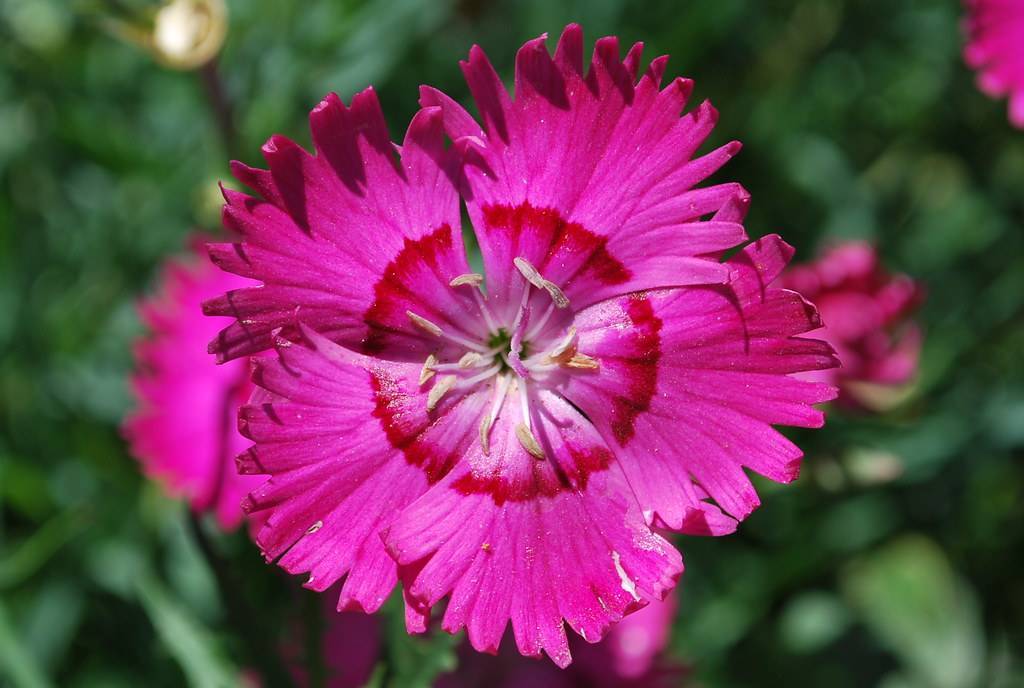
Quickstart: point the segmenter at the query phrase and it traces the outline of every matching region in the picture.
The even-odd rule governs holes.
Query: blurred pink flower
[[[909,318],[923,300],[923,287],[906,275],[892,275],[885,270],[874,247],[864,242],[845,242],[829,248],[814,262],[792,266],[783,274],[782,285],[798,292],[817,305],[825,326],[808,334],[830,342],[839,356],[840,368],[804,373],[802,377],[830,382],[839,386],[843,401],[857,403],[858,392],[850,385],[862,382],[886,385],[898,385],[908,382],[916,373],[921,342],[921,331]]]
[[[360,688],[366,685],[377,662],[381,658],[380,625],[377,618],[357,612],[339,612],[334,609],[333,598],[323,597],[323,622],[320,649],[326,688]],[[299,624],[281,653],[297,686],[309,686],[307,658],[306,630]]]
[[[964,51],[964,57],[968,65],[978,71],[977,83],[980,90],[994,98],[1009,97],[1009,119],[1015,126],[1024,128],[1024,0],[965,0],[967,41]]]
[[[248,285],[250,281],[221,271],[212,266],[198,242],[192,256],[167,261],[156,294],[139,303],[140,316],[150,331],[134,345],[136,369],[131,381],[139,407],[124,421],[122,432],[147,476],[160,482],[173,496],[186,498],[196,512],[213,512],[223,528],[235,528],[245,517],[239,505],[246,493],[261,482],[259,478],[238,475],[233,458],[248,445],[237,429],[237,412],[252,391],[247,360],[241,359],[220,367],[210,361],[205,343],[220,329],[221,323],[202,315],[201,302],[230,289]]]
[[[595,679],[607,674],[646,686],[651,685],[650,681],[658,669],[657,660],[670,640],[672,624],[677,606],[677,598],[673,592],[662,601],[655,602],[627,616],[611,631],[603,642],[598,645],[589,645],[583,652],[577,651],[578,662],[584,671],[589,668]]]
[[[338,607],[376,611],[402,577],[410,631],[424,631],[430,608],[448,599],[441,627],[452,633],[464,627],[475,650],[495,652],[509,623],[521,654],[547,654],[563,668],[572,660],[565,626],[594,642],[628,613],[664,597],[682,572],[681,554],[651,526],[698,534],[728,534],[760,504],[746,468],[783,483],[796,477],[802,452],[771,426],[819,427],[825,419],[815,404],[835,397],[832,386],[795,379],[791,374],[836,365],[831,346],[797,336],[820,325],[816,311],[797,295],[771,286],[793,254],[777,235],[759,239],[723,262],[725,252],[748,240],[742,224],[750,196],[736,183],[699,186],[740,148],[735,142],[695,157],[718,117],[708,102],[681,116],[693,87],[683,78],[661,88],[665,57],[641,70],[639,44],[621,58],[616,38],[599,39],[586,70],[581,29],[569,26],[551,57],[542,38],[528,42],[517,54],[514,100],[478,46],[462,65],[482,123],[441,92],[426,87],[401,147],[392,144],[375,93],[366,89],[347,106],[331,93],[309,115],[315,156],[277,135],[262,147],[269,171],[233,164],[234,175],[262,198],[225,189],[224,222],[242,241],[211,245],[211,257],[226,270],[262,282],[206,302],[207,313],[237,318],[210,343],[222,362],[275,347],[279,357],[254,360],[254,379],[275,401],[244,406],[239,427],[256,444],[238,459],[241,472],[271,476],[245,502],[246,511],[269,514],[256,539],[265,556],[292,573],[309,572],[307,587],[322,591],[344,577]],[[461,239],[460,190],[477,233],[487,277],[471,272]]]

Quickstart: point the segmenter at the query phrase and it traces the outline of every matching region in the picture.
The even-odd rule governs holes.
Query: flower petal
[[[475,649],[495,653],[510,619],[520,652],[534,657],[544,651],[561,667],[571,660],[562,620],[591,642],[601,638],[611,624],[649,600],[661,599],[682,571],[681,557],[670,544],[647,528],[623,474],[593,427],[566,402],[550,392],[539,392],[534,430],[547,458],[539,460],[525,450],[516,434],[510,413],[499,418],[492,431],[490,455],[474,444],[462,462],[399,516],[384,536],[391,555],[403,566],[418,565],[418,570],[403,577],[408,593],[429,607],[450,595],[443,626],[452,633],[464,626]]]
[[[545,278],[559,284],[576,308],[637,289],[697,283],[725,283],[729,271],[713,258],[746,239],[741,223],[748,195],[737,184],[709,187],[699,196],[693,187],[711,175],[740,149],[735,141],[696,159],[694,155],[713,128],[718,115],[707,102],[680,119],[693,83],[680,78],[659,90],[664,61],[659,59],[637,82],[639,44],[621,61],[616,38],[599,39],[586,75],[582,67],[582,30],[573,24],[564,31],[552,59],[541,37],[524,45],[516,57],[515,100],[510,97],[481,49],[474,47],[462,68],[482,119],[482,127],[449,98],[432,89],[421,90],[421,104],[441,107],[449,135],[457,141],[473,141],[465,169],[468,209],[480,241],[490,291],[498,299],[515,301],[517,284],[511,259],[520,255],[538,268]]]
[[[968,34],[964,52],[965,63],[979,72],[977,80],[980,90],[993,97],[1009,96],[1009,120],[1015,127],[1024,128],[1024,48],[1024,8],[1020,2],[999,0],[970,0],[965,3],[967,14],[965,25]]]
[[[598,359],[601,367],[591,375],[574,375],[567,383],[566,396],[586,413],[616,452],[650,522],[689,532],[718,534],[731,531],[730,521],[705,500],[708,496],[730,517],[742,520],[760,503],[743,467],[784,483],[797,477],[801,451],[770,426],[777,424],[817,427],[823,423],[823,414],[812,405],[835,397],[831,386],[794,379],[792,373],[835,366],[835,355],[826,343],[794,336],[821,325],[814,308],[795,293],[769,286],[793,253],[776,235],[752,243],[726,264],[735,272],[730,285],[658,290],[604,302],[577,315],[581,350]]]
[[[205,304],[206,313],[237,318],[209,345],[222,361],[270,347],[272,330],[284,327],[286,336],[295,336],[299,319],[334,341],[369,352],[423,357],[435,344],[410,322],[405,311],[412,311],[452,331],[465,333],[477,320],[463,315],[476,312],[471,297],[448,287],[449,279],[469,272],[461,239],[458,196],[451,180],[453,155],[445,150],[439,108],[422,109],[412,120],[399,155],[390,141],[375,93],[370,89],[356,95],[348,108],[332,93],[309,116],[317,155],[311,155],[285,137],[273,136],[262,149],[270,170],[257,170],[238,163],[233,165],[234,175],[261,195],[263,200],[225,189],[224,225],[242,235],[240,243],[211,245],[211,256],[223,269],[261,281],[263,286],[230,292]]]
[[[338,607],[374,611],[382,604],[397,580],[394,562],[386,554],[378,534],[398,512],[444,475],[474,435],[482,400],[472,395],[448,400],[428,415],[417,364],[389,363],[356,354],[303,327],[304,344],[278,339],[278,359],[260,359],[253,381],[273,395],[275,401],[243,407],[239,422],[242,432],[256,444],[237,459],[240,473],[271,475],[270,479],[252,492],[245,504],[248,511],[270,510],[266,522],[255,538],[268,560],[280,559],[279,564],[291,573],[310,572],[307,587],[322,591],[347,574]]]

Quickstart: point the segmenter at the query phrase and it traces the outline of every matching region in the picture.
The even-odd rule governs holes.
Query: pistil
[[[521,353],[523,344],[524,332],[529,323],[530,315],[530,308],[527,306],[520,310],[513,325],[513,333],[510,342],[509,352],[506,360],[511,368],[515,371],[517,375],[525,380],[529,374],[521,359]]]

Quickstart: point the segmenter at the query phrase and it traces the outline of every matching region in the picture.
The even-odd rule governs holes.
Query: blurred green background
[[[693,685],[948,688],[1024,685],[1024,134],[1006,123],[1005,105],[978,94],[961,58],[961,6],[952,0],[753,0],[518,2],[239,0],[230,3],[230,27],[218,68],[235,115],[238,137],[229,153],[198,72],[171,71],[103,27],[108,18],[153,8],[145,1],[0,0],[0,686],[230,686],[240,668],[258,665],[251,642],[227,621],[231,601],[224,599],[186,510],[143,480],[118,435],[118,422],[131,403],[126,383],[131,339],[141,333],[133,301],[151,286],[161,259],[180,250],[188,232],[219,225],[218,179],[226,179],[229,154],[257,164],[261,142],[276,131],[308,144],[305,115],[328,90],[347,98],[369,83],[376,86],[396,137],[416,109],[417,84],[430,83],[465,101],[468,95],[456,63],[474,42],[483,45],[501,74],[510,80],[515,49],[528,38],[579,20],[591,40],[606,33],[647,43],[646,57],[670,53],[669,75],[689,75],[722,112],[712,143],[741,139],[745,150],[717,178],[742,181],[754,198],[747,225],[752,236],[778,231],[807,259],[829,237],[859,237],[876,241],[890,267],[924,280],[930,293],[921,314],[926,340],[919,380],[894,409],[881,416],[832,414],[827,430],[798,436],[808,455],[801,480],[787,487],[762,485],[765,503],[732,538],[680,540],[688,564],[670,654],[691,666]],[[263,561],[243,533],[224,537],[206,528],[215,557],[229,568],[237,592],[258,602],[264,625],[278,630],[313,597]],[[451,640],[409,640],[389,621],[392,685],[426,685],[437,670],[453,661]]]

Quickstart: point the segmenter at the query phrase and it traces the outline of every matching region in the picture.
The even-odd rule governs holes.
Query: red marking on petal
[[[452,488],[465,495],[476,494],[490,494],[495,502],[499,506],[507,502],[516,502],[529,501],[541,496],[550,497],[556,495],[561,489],[560,485],[549,475],[542,474],[542,468],[539,464],[533,468],[533,477],[515,480],[502,475],[477,475],[470,473],[463,475],[452,484]]]
[[[635,430],[634,426],[637,416],[648,409],[656,390],[658,365],[661,356],[660,347],[661,342],[660,331],[663,322],[657,316],[651,303],[643,293],[628,296],[624,310],[631,323],[630,335],[634,338],[634,348],[629,359],[623,359],[625,377],[629,382],[626,390],[612,399],[611,428],[616,439],[622,447],[633,437]]]
[[[420,301],[412,288],[425,266],[437,273],[441,255],[451,252],[453,245],[452,229],[447,223],[417,240],[406,238],[402,249],[385,269],[383,275],[374,288],[374,300],[362,317],[370,331],[363,343],[363,352],[370,355],[379,354],[386,346],[386,341],[390,331],[407,329],[409,322],[405,312]]]
[[[602,446],[582,447],[566,445],[573,465],[561,467],[566,471],[569,480],[579,489],[583,491],[586,487],[589,476],[593,473],[607,469],[612,462],[614,457],[609,450]]]
[[[535,208],[528,202],[514,207],[506,205],[488,205],[483,208],[484,220],[487,232],[499,231],[507,234],[510,242],[519,244],[526,234],[530,243],[536,243],[547,247],[547,251],[538,262],[538,269],[543,273],[548,264],[579,263],[574,274],[590,274],[596,279],[607,284],[621,284],[627,282],[632,276],[631,272],[607,250],[607,237],[600,236],[588,230],[578,223],[566,221],[557,210],[546,208]]]
[[[524,458],[528,461],[528,475],[505,475],[498,473],[484,475],[467,473],[452,483],[452,488],[465,495],[478,494],[489,494],[498,506],[508,502],[520,502],[529,501],[542,497],[552,497],[565,490],[585,490],[590,475],[608,468],[613,460],[612,453],[602,446],[578,447],[567,443],[562,449],[568,453],[568,465],[555,464],[538,461],[531,457]]]
[[[372,415],[379,419],[388,441],[396,449],[402,452],[407,463],[422,469],[431,485],[445,476],[459,460],[458,453],[423,439],[423,435],[430,425],[416,421],[409,408],[424,403],[420,395],[411,395],[393,378],[381,372],[370,371],[370,382],[374,393],[375,405]],[[444,422],[443,416],[433,422]]]

